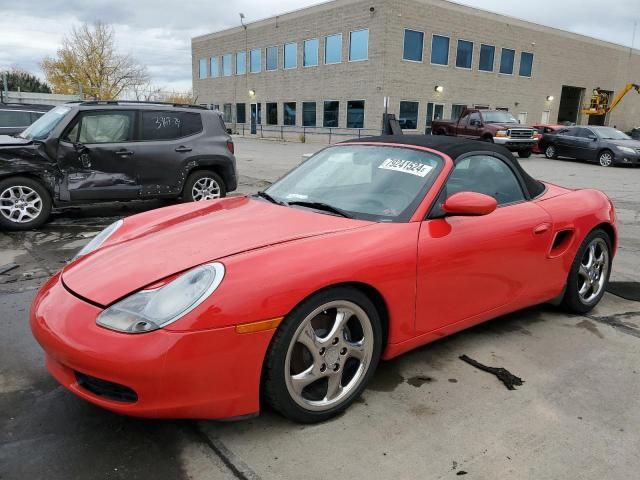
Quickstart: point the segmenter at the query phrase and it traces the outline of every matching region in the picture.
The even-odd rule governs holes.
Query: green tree
[[[115,45],[115,33],[112,26],[99,22],[88,24],[73,28],[71,34],[63,39],[62,46],[57,52],[56,58],[46,56],[41,65],[46,77],[54,92],[62,94],[79,94],[81,89],[85,96],[96,99],[108,100],[117,98],[126,90],[130,90],[149,81],[149,77],[145,66],[139,64],[129,55],[117,53]]]
[[[0,78],[6,78],[7,82],[7,89],[10,91],[15,91],[41,93],[51,93],[51,89],[48,84],[44,82],[34,75],[17,68],[14,68],[8,71],[0,72]],[[0,87],[4,87],[1,84]]]

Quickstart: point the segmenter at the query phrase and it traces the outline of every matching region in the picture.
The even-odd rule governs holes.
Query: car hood
[[[223,200],[174,206],[127,218],[122,226],[102,248],[71,263],[63,269],[62,280],[66,287],[77,295],[101,306],[106,306],[133,292],[174,274],[204,263],[222,259],[229,256],[294,240],[367,226],[372,223],[314,212],[306,209],[285,207],[246,197],[231,197]]]
[[[504,129],[506,130],[514,128],[530,129],[534,129],[533,128],[526,125],[519,124],[513,123],[487,123],[487,125],[491,125],[496,127],[500,129]]]
[[[631,139],[612,140],[606,139],[604,141],[611,144],[619,146],[624,146],[636,149],[640,149],[640,141]]]
[[[14,147],[12,148],[24,146],[32,144],[31,140],[25,139],[20,137],[16,137],[8,135],[0,135],[0,147]]]

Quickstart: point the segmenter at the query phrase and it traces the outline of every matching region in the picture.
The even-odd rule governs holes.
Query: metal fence
[[[283,125],[256,125],[256,129],[255,136],[263,138],[279,139],[285,141],[298,141],[302,142],[311,141],[322,141],[330,143],[351,138],[360,138],[368,136],[382,135],[382,129],[349,128],[327,127],[306,127]],[[251,126],[246,124],[238,124],[231,130],[236,134],[244,136],[251,135]]]

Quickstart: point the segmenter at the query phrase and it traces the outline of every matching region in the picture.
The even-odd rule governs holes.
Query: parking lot
[[[609,294],[595,310],[586,316],[568,316],[552,306],[540,306],[503,317],[421,348],[382,365],[360,400],[348,412],[329,422],[308,426],[295,424],[267,410],[256,418],[236,422],[140,420],[111,414],[78,399],[54,382],[44,367],[41,351],[28,328],[28,307],[37,287],[76,253],[93,236],[117,218],[169,204],[160,200],[66,208],[55,211],[51,222],[38,231],[0,234],[0,266],[16,265],[0,274],[0,313],[4,328],[0,343],[0,479],[26,478],[195,479],[365,478],[370,479],[510,478],[515,479],[635,479],[640,469],[640,412],[636,405],[640,394],[640,303]],[[570,187],[596,187],[606,192],[616,204],[621,241],[611,276],[613,281],[640,282],[640,169],[599,167],[595,165],[533,156],[521,163],[535,178]],[[302,155],[324,147],[318,144],[286,143],[235,138],[241,194],[263,189],[301,161]],[[508,390],[495,377],[458,359],[464,354],[487,365],[505,368],[525,381],[515,391]]]

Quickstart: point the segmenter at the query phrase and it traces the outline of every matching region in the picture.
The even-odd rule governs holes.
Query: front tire
[[[545,151],[545,157],[548,159],[557,159],[558,157],[556,147],[551,144],[546,146]]]
[[[41,183],[28,177],[11,177],[0,181],[0,227],[8,230],[17,231],[35,229],[44,224],[49,217],[52,203],[49,193]]]
[[[530,149],[526,150],[522,150],[518,152],[519,159],[520,158],[522,158],[527,159],[525,158],[530,158],[532,154],[532,150]]]
[[[597,305],[604,295],[610,276],[612,261],[612,254],[611,239],[607,233],[600,229],[595,229],[587,236],[579,248],[571,268],[562,304],[565,309],[573,313],[583,314],[589,312]]]
[[[211,200],[226,197],[226,185],[220,176],[215,172],[208,170],[200,170],[190,174],[185,183],[183,190],[183,201],[194,202],[205,200]]]
[[[613,153],[609,150],[604,150],[599,154],[598,159],[598,161],[601,167],[608,167],[612,166],[614,161],[614,157]]]
[[[337,287],[317,293],[300,304],[285,318],[273,338],[266,357],[262,383],[264,399],[277,411],[286,417],[301,423],[321,422],[333,417],[348,408],[361,393],[377,368],[382,349],[382,330],[380,317],[376,308],[370,299],[360,291],[349,287]]]

